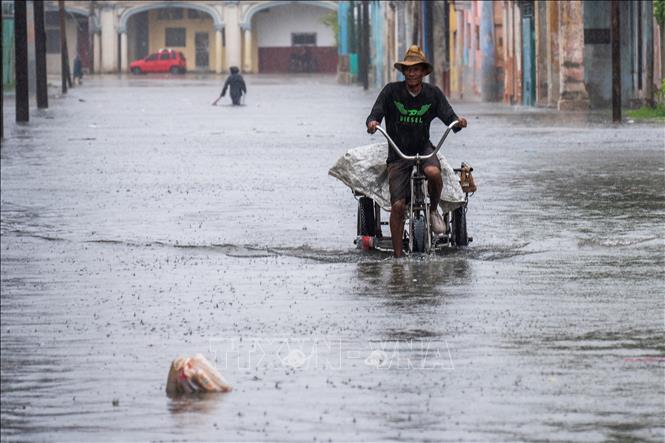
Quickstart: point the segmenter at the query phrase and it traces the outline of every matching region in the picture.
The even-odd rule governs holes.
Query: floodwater
[[[453,166],[464,160],[474,166],[479,190],[470,200],[467,225],[474,240],[468,248],[433,257],[396,261],[384,255],[362,253],[354,248],[356,204],[351,192],[326,172],[348,148],[380,140],[364,133],[364,121],[377,92],[337,84],[329,77],[247,76],[249,92],[244,107],[210,106],[220,91],[221,79],[191,76],[93,77],[32,116],[30,125],[6,128],[1,153],[1,384],[1,436],[3,441],[535,441],[662,441],[665,433],[665,364],[663,287],[665,195],[664,127],[645,124],[604,125],[601,118],[476,103],[452,103],[469,121],[469,128],[448,138],[443,151]],[[170,401],[163,392],[171,359],[199,352],[213,361],[235,389],[227,394]]]

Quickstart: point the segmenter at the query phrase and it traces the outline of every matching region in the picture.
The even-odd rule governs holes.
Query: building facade
[[[341,1],[339,19],[340,33],[338,78],[343,82],[357,81],[362,70],[357,61],[363,46],[358,44],[367,26],[370,43],[369,75],[375,86],[401,78],[391,65],[403,56],[407,47],[412,44],[420,45],[436,69],[428,80],[454,99],[500,101],[510,104],[553,107],[563,111],[608,107],[612,96],[610,0],[450,0],[424,2],[368,1],[372,19],[365,25],[359,12],[362,1]],[[654,18],[652,0],[620,1],[620,52],[622,99],[624,106],[639,105],[649,98],[650,92],[659,88],[663,78],[663,31]]]
[[[326,16],[336,16],[338,3],[333,1],[111,1],[65,1],[66,25],[69,59],[73,60],[77,52],[81,55],[84,67],[91,71],[103,73],[126,72],[131,61],[142,58],[163,48],[177,49],[185,55],[189,70],[220,73],[227,72],[230,66],[238,66],[245,72],[336,72],[338,65],[335,29],[327,24]],[[58,1],[46,1],[47,53],[48,73],[59,73],[60,63]]]

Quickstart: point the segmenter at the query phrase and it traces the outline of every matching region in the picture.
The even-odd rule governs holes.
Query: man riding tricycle
[[[383,171],[378,165],[365,167],[369,157],[375,156],[379,147],[375,145],[350,151],[331,169],[330,174],[340,179],[352,188],[359,201],[357,243],[364,249],[392,250],[395,257],[402,257],[406,240],[409,253],[423,252],[429,253],[450,245],[466,245],[471,240],[466,233],[466,209],[469,192],[476,191],[469,181],[472,169],[463,163],[460,169],[453,170],[438,153],[450,130],[457,132],[468,125],[466,119],[457,116],[439,88],[423,82],[423,78],[432,72],[432,66],[418,46],[410,46],[403,61],[395,63],[394,67],[404,74],[405,80],[387,84],[378,96],[366,123],[368,133],[382,132],[388,142],[388,157]],[[448,126],[436,147],[430,142],[429,131],[432,120],[437,117]],[[390,212],[390,239],[382,237],[380,217],[382,207]],[[355,178],[348,168],[364,168],[364,172]],[[384,194],[385,181],[388,182],[389,204]],[[377,176],[362,183],[362,176],[370,177],[374,171]],[[386,121],[386,130],[379,126],[384,117]],[[441,202],[444,217],[438,211]]]

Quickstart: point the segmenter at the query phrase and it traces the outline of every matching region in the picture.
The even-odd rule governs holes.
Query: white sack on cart
[[[371,198],[385,210],[390,211],[390,198],[386,160],[388,146],[387,143],[378,143],[350,149],[345,155],[338,159],[334,166],[329,170],[329,174],[341,181],[354,191]],[[438,151],[437,155],[440,161],[442,168],[443,187],[440,204],[444,212],[451,211],[460,206],[465,201],[465,195],[459,182],[459,178],[442,154]]]

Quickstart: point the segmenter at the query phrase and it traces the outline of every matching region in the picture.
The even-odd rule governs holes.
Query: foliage
[[[655,16],[657,22],[661,27],[665,25],[665,0],[654,0],[653,4],[654,12],[654,18]]]
[[[665,78],[663,80],[662,78],[661,88],[655,92],[655,100],[656,104],[658,104],[665,105]]]
[[[654,119],[660,121],[665,121],[665,104],[658,104],[654,107],[644,106],[638,109],[632,110],[628,110],[626,113],[627,116],[634,119],[644,120],[649,119]]]
[[[336,46],[338,46],[338,42],[339,26],[338,22],[337,11],[332,11],[328,13],[321,18],[321,23],[330,28],[333,32],[335,38]]]

